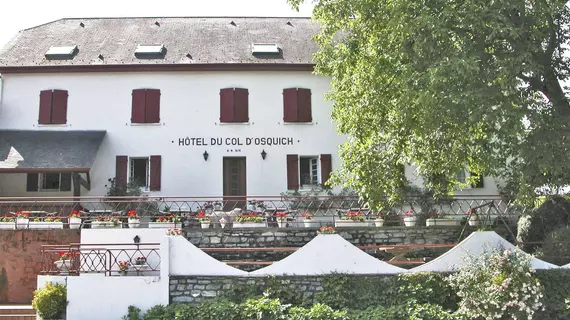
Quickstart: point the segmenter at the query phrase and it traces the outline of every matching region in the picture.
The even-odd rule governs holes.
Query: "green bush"
[[[570,263],[570,229],[569,225],[564,227],[560,228],[553,231],[546,236],[545,241],[542,247],[541,252],[544,257],[540,258],[544,260],[558,265],[564,265]]]
[[[255,298],[262,296],[264,292],[270,292],[272,297],[278,299],[283,303],[297,305],[309,305],[310,303],[303,294],[302,292],[290,288],[286,283],[289,279],[285,278],[268,277],[266,284],[261,285],[257,283],[251,284],[233,284],[230,289],[226,290],[220,297],[227,300],[237,303],[241,303],[248,299]]]
[[[543,242],[547,234],[563,226],[570,225],[570,201],[560,196],[552,196],[545,200],[540,206],[529,213],[520,217],[517,226],[518,233],[517,236],[517,242]],[[538,244],[525,244],[522,249],[527,252],[532,253],[541,246]]]
[[[169,320],[173,319],[174,315],[173,309],[175,306],[169,307],[171,306],[156,305],[148,310],[142,317],[143,320]]]
[[[330,307],[326,305],[320,304],[315,304],[309,309],[301,307],[293,307],[289,310],[288,315],[288,319],[295,320],[348,320],[347,311],[335,311]]]
[[[128,307],[127,315],[124,316],[120,319],[125,320],[140,320],[141,313],[141,309],[135,306],[132,306],[132,305]]]
[[[548,270],[537,270],[536,275],[544,288],[544,304],[545,310],[538,313],[537,319],[549,319],[553,320],[562,319],[566,319],[570,315],[570,311],[566,307],[566,300],[570,298],[570,269],[552,269]]]
[[[62,319],[65,315],[67,303],[68,305],[66,286],[61,284],[54,284],[50,282],[47,282],[44,288],[34,291],[34,296],[32,302],[32,306],[43,319]]]
[[[398,294],[397,294],[399,301],[414,301],[419,304],[426,304],[439,305],[448,310],[456,310],[459,300],[459,298],[451,286],[445,274],[437,273],[420,272],[418,273],[402,274],[398,276]]]

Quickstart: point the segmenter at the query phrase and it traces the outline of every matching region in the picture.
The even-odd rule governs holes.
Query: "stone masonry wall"
[[[0,230],[0,304],[30,304],[32,299],[32,295],[37,285],[36,277],[42,269],[41,245],[67,245],[71,243],[79,243],[80,239],[80,230],[75,230],[64,229],[60,230]]]
[[[212,299],[217,297],[238,287],[247,285],[265,287],[270,278],[254,277],[200,277],[178,276],[170,276],[170,302],[199,302],[208,299]],[[273,281],[278,281],[281,286],[290,288],[302,294],[304,299],[311,301],[314,294],[323,290],[321,277],[281,277]]]

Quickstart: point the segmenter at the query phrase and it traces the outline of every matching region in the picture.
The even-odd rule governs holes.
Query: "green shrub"
[[[242,306],[242,314],[245,319],[268,320],[287,319],[286,314],[287,310],[291,305],[285,304],[281,304],[280,300],[271,298],[266,295],[266,296],[254,299],[248,299]]]
[[[34,291],[34,297],[32,301],[32,306],[43,319],[62,319],[66,311],[67,301],[67,295],[66,286],[61,284],[52,284],[51,282],[47,282],[44,288]]]
[[[142,319],[145,320],[169,320],[173,319],[174,316],[173,307],[160,305],[156,305],[148,310],[143,316]]]
[[[551,269],[549,270],[537,270],[536,274],[544,289],[544,304],[545,310],[538,313],[537,319],[548,319],[552,320],[561,319],[566,319],[566,317],[570,316],[570,311],[566,307],[566,301],[570,296],[570,269]]]
[[[544,260],[558,265],[564,265],[570,262],[570,226],[566,226],[555,230],[548,234],[545,239],[545,242],[542,247],[541,252],[544,257],[540,258]]]
[[[135,306],[132,306],[132,305],[128,307],[127,315],[124,316],[120,319],[125,320],[140,320],[141,313],[141,309]]]
[[[552,196],[545,200],[540,207],[533,210],[529,213],[520,217],[518,223],[517,228],[518,232],[517,237],[517,242],[543,242],[547,234],[563,226],[570,225],[570,202],[561,196]],[[541,246],[538,244],[525,244],[522,249],[527,252],[532,253]]]
[[[419,272],[419,273],[402,274],[398,276],[398,299],[401,301],[408,301],[412,300],[419,304],[426,304],[439,305],[448,310],[456,310],[458,306],[459,298],[447,279],[447,275],[440,273]]]
[[[335,311],[330,307],[326,305],[320,304],[314,304],[311,308],[295,307],[290,308],[288,312],[288,319],[293,320],[348,320],[347,311]]]
[[[271,292],[271,297],[279,299],[282,303],[298,305],[306,305],[310,304],[302,292],[290,288],[286,283],[289,279],[283,278],[269,277],[266,283],[262,285],[257,283],[251,284],[235,284],[231,286],[231,288],[222,293],[221,298],[237,303],[242,303],[248,299],[256,298],[262,296],[264,292]]]

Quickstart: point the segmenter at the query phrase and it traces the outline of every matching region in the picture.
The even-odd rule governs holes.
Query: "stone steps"
[[[0,305],[0,320],[36,320],[36,312],[31,306],[27,305]]]

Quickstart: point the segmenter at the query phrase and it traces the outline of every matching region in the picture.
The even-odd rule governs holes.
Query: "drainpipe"
[[[3,79],[1,73],[0,75],[0,108],[2,108],[3,104]]]

